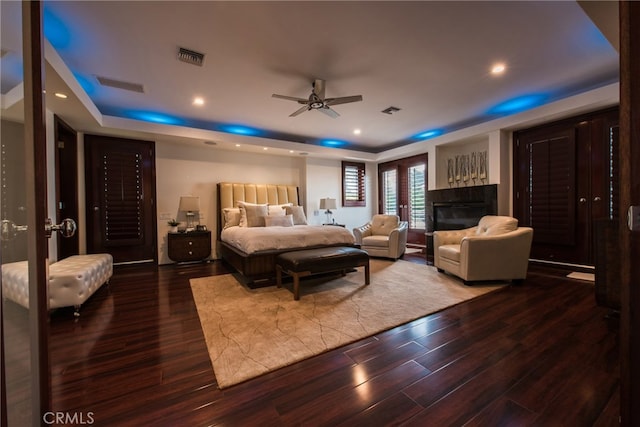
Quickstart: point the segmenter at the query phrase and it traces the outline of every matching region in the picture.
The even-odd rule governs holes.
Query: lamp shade
[[[328,209],[326,210],[336,209],[337,207],[336,203],[336,199],[328,198],[322,198],[324,199],[320,199],[320,209]]]
[[[187,212],[196,212],[200,210],[199,201],[199,197],[195,196],[181,196],[180,199],[179,210]]]

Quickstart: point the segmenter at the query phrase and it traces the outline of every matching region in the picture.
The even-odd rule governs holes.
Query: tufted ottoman
[[[352,247],[324,247],[326,248],[311,249],[282,253],[276,257],[277,287],[282,286],[282,273],[284,272],[292,276],[294,281],[294,289],[293,287],[294,300],[299,300],[299,289],[300,277],[307,276],[313,274],[324,273],[336,271],[342,271],[344,275],[347,270],[360,266],[364,266],[365,282],[366,286],[370,284],[369,254],[366,251]]]
[[[49,265],[48,297],[49,309],[71,306],[75,307],[74,316],[79,316],[80,306],[103,284],[108,282],[113,272],[113,257],[109,254],[90,254],[86,255],[75,255]],[[3,296],[23,306],[28,308],[29,304],[28,277],[28,261],[21,261],[2,265],[2,280]]]

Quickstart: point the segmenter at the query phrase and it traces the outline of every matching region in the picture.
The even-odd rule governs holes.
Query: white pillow
[[[292,214],[293,218],[294,225],[307,225],[307,220],[302,206],[286,206],[285,209],[286,214]]]
[[[223,228],[225,229],[229,227],[235,226],[239,226],[241,218],[241,213],[239,208],[224,208],[223,210],[225,223]]]
[[[265,226],[268,227],[274,226],[291,227],[294,225],[293,220],[293,215],[289,214],[290,215],[271,215],[265,217]]]
[[[291,206],[294,204],[290,203],[284,203],[286,204],[268,205],[268,215],[271,216],[284,216],[285,214],[285,207],[287,206]]]
[[[238,202],[241,216],[240,221],[240,227],[265,227],[265,219],[263,219],[267,216],[268,210],[266,204],[255,204],[242,202]]]

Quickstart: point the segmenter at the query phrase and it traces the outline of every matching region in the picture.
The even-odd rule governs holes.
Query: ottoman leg
[[[299,274],[297,273],[293,273],[294,282],[293,286],[294,300],[299,300],[299,285],[300,281]]]
[[[364,267],[365,281],[365,285],[369,285],[370,283],[370,267],[369,262],[367,262]]]
[[[276,265],[276,283],[278,288],[280,288],[282,285],[282,268],[280,265]]]

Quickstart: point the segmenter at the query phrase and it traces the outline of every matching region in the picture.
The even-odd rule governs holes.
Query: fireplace
[[[427,191],[426,216],[426,233],[427,261],[430,265],[433,261],[433,231],[440,230],[448,230],[468,228],[476,225],[481,217],[485,215],[497,215],[497,184],[490,185],[461,187]]]
[[[454,230],[472,227],[478,224],[480,218],[488,214],[490,210],[487,204],[483,202],[470,202],[466,203],[456,202],[451,203],[433,203],[433,230]]]

